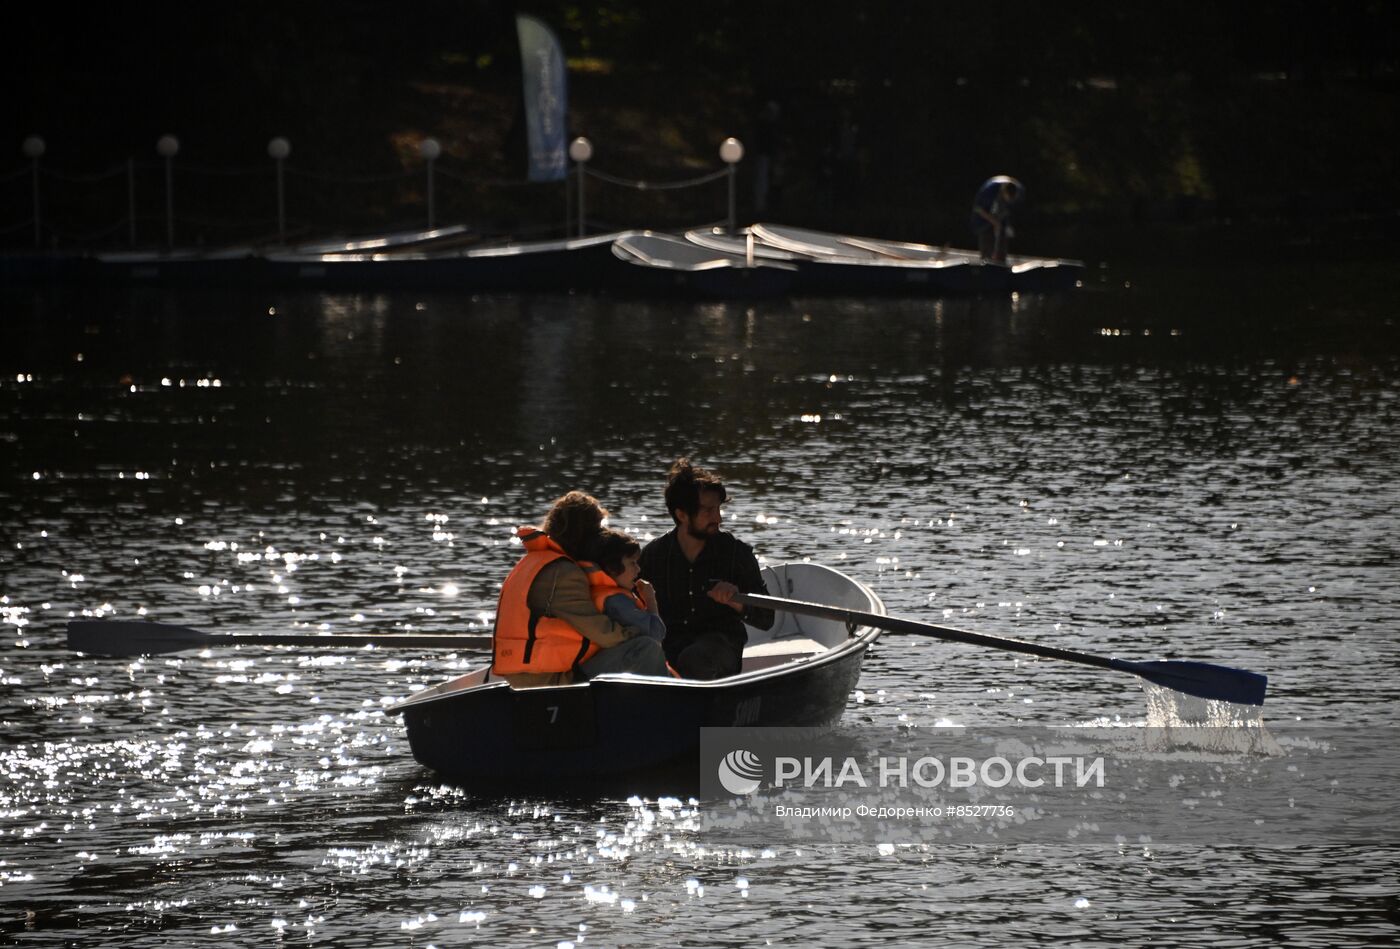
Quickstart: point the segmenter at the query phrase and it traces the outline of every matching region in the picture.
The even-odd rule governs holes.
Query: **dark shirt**
[[[647,544],[640,557],[641,576],[655,586],[660,614],[668,631],[663,644],[668,658],[673,659],[699,636],[711,632],[720,632],[741,651],[747,640],[746,622],[761,630],[771,628],[775,618],[773,611],[748,607],[741,613],[710,598],[706,591],[714,580],[729,581],[745,593],[768,594],[751,547],[723,530],[709,538],[693,563],[687,560],[673,530]]]
[[[979,189],[974,198],[970,222],[975,233],[991,228],[993,224],[977,212],[978,208],[989,213],[998,220],[1003,222],[1010,218],[1011,204],[1002,200],[1001,189],[1004,184],[1016,184],[1018,188],[1017,197],[1015,203],[1019,203],[1023,193],[1019,181],[1008,176],[1002,175],[988,179]]]

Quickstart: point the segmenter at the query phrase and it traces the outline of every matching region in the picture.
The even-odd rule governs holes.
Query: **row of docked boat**
[[[700,228],[681,234],[646,231],[623,231],[565,240],[476,244],[465,226],[391,235],[362,240],[326,242],[287,249],[229,248],[216,251],[130,252],[82,256],[22,255],[0,258],[0,279],[6,283],[49,282],[163,286],[267,286],[318,289],[448,289],[472,292],[560,291],[668,294],[717,298],[799,295],[943,294],[1060,290],[1077,286],[1084,268],[1079,261],[1017,257],[1002,263],[981,260],[976,252],[837,234],[772,224],[756,224],[735,234],[719,228]]]

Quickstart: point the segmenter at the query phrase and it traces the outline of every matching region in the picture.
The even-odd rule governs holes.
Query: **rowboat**
[[[1006,291],[1041,291],[1073,288],[1083,274],[1081,261],[1031,257],[1011,257],[1004,263],[982,260],[976,251],[832,233],[782,225],[760,223],[733,237],[716,228],[687,231],[689,241],[709,248],[785,260],[797,268],[796,290],[817,293],[850,293],[943,294]]]
[[[792,264],[769,259],[746,257],[742,254],[703,246],[668,234],[644,231],[636,234],[621,236],[613,242],[613,255],[625,266],[612,268],[609,282],[615,289],[652,294],[680,293],[687,296],[721,298],[778,296],[791,290],[796,269]]]
[[[717,228],[691,230],[686,233],[686,239],[701,246],[736,254],[747,254],[758,260],[781,260],[796,270],[795,291],[801,293],[854,295],[877,294],[953,294],[976,290],[977,270],[973,262],[965,257],[910,259],[897,259],[840,243],[835,234],[825,243],[778,240],[761,225],[755,225],[736,236]],[[805,234],[817,235],[821,232],[800,231]]]
[[[696,757],[701,727],[766,726],[831,727],[840,719],[860,675],[864,655],[880,634],[877,627],[778,611],[771,630],[750,629],[740,673],[717,681],[698,681],[620,674],[602,675],[584,684],[515,690],[482,668],[416,693],[388,709],[402,714],[413,756],[422,765],[448,778],[482,785],[525,784],[645,773]],[[882,616],[885,606],[872,590],[849,576],[823,565],[803,562],[764,567],[763,577],[771,594]]]
[[[424,230],[416,230],[388,233],[366,237],[329,240],[297,244],[290,249],[292,253],[309,254],[355,254],[389,252],[411,247],[421,249],[430,246],[440,246],[448,242],[465,238],[473,233],[471,228],[465,225],[451,225]]]
[[[212,249],[186,249],[159,251],[122,251],[96,254],[88,267],[86,276],[100,283],[207,286],[212,285],[235,286],[265,283],[294,271],[268,262],[289,260],[300,263],[365,259],[411,250],[419,254],[470,235],[471,229],[463,224],[431,229],[396,232],[364,237],[309,242],[278,250],[249,245]]]
[[[474,292],[509,291],[602,290],[605,275],[613,264],[613,243],[636,232],[623,231],[562,240],[515,242],[477,246],[465,250],[404,252],[270,253],[262,263],[262,281],[279,286],[314,288],[369,288],[450,289]]]
[[[212,250],[132,251],[96,254],[85,272],[87,277],[101,283],[161,286],[206,286],[212,284],[235,285],[254,280],[260,263],[259,251],[250,245]]]

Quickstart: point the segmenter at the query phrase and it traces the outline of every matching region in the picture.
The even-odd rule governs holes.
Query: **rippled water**
[[[21,945],[274,945],[535,945],[1003,943],[1041,937],[1084,944],[1269,945],[1383,944],[1397,936],[1396,847],[1201,847],[934,846],[913,842],[739,845],[703,823],[705,804],[678,797],[575,792],[500,800],[442,784],[414,763],[390,702],[482,661],[473,653],[227,649],[133,660],[76,657],[61,646],[68,617],[110,614],[234,631],[481,628],[512,558],[508,533],[573,486],[599,494],[622,527],[643,535],[665,529],[659,486],[668,459],[688,451],[730,476],[730,525],[772,562],[811,556],[873,585],[892,613],[1104,654],[1213,660],[1270,675],[1265,721],[1394,725],[1400,648],[1397,576],[1400,350],[1386,268],[1347,262],[1309,269],[1284,265],[1100,271],[1081,294],[1011,300],[816,301],[688,305],[608,298],[6,292],[0,374],[0,610],[0,934]],[[890,634],[870,658],[846,721],[890,733],[947,721],[976,725],[1145,720],[1144,692],[1129,677]]]

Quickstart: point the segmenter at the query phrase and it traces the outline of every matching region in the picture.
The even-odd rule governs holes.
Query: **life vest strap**
[[[581,640],[578,652],[573,661],[572,668],[577,669],[587,655],[590,648],[593,644],[587,637],[580,636]]]
[[[537,638],[537,627],[544,614],[531,610],[528,623],[526,639],[521,663],[529,664]]]

